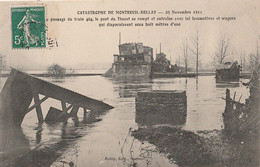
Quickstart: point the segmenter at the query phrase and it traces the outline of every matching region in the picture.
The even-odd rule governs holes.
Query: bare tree
[[[188,63],[189,57],[188,53],[189,47],[188,48],[187,38],[183,44],[182,48],[180,49],[182,49],[183,57],[182,56],[185,68],[185,73],[189,72],[188,71],[188,65],[189,61]]]
[[[221,35],[221,37],[218,44],[217,49],[213,58],[213,59],[215,66],[219,66],[219,65],[223,64],[225,59],[232,54],[230,43],[231,39],[230,37],[227,37],[227,35]]]
[[[199,61],[199,57],[201,54],[201,50],[202,50],[201,46],[201,42],[200,37],[199,30],[197,29],[195,34],[191,36],[191,38],[192,48],[190,49],[192,53],[196,56],[196,73],[198,76]]]
[[[252,72],[258,68],[260,63],[260,58],[258,48],[258,44],[260,37],[259,35],[257,42],[256,40],[256,53],[253,53],[249,54],[248,61],[248,68],[250,72]]]
[[[249,53],[248,62],[248,68],[250,72],[252,72],[258,68],[260,62],[259,61],[260,59],[259,54],[257,54],[251,53],[250,55]]]
[[[245,72],[246,66],[246,55],[245,51],[242,52],[241,50],[239,57],[238,57],[240,62],[241,68],[242,66],[242,72]]]
[[[5,55],[1,54],[0,55],[0,70],[4,69],[5,67],[6,69],[6,59]]]
[[[6,67],[6,59],[5,55],[0,54],[0,79],[2,76],[2,72]],[[1,79],[0,81],[1,83]]]

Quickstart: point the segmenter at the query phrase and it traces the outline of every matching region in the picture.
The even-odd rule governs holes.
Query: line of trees
[[[256,69],[259,65],[260,58],[258,50],[258,44],[260,37],[257,41],[256,51],[257,52],[253,53],[246,54],[244,50],[239,53],[235,53],[235,52],[232,46],[231,39],[232,39],[230,35],[225,34],[221,34],[218,40],[218,42],[216,46],[215,52],[213,56],[211,56],[212,61],[211,65],[214,69],[219,67],[224,63],[229,60],[235,60],[239,62],[242,67],[242,72],[246,72],[247,71],[251,72]],[[201,35],[198,29],[197,29],[195,33],[190,36],[189,40],[186,38],[183,42],[181,47],[180,48],[181,52],[180,56],[183,57],[178,61],[182,60],[183,61],[183,65],[185,69],[186,74],[192,63],[195,64],[195,71],[197,75],[201,67],[201,63],[200,60],[202,53],[202,46]]]
[[[196,33],[191,36],[191,38],[192,48],[190,49],[192,53],[196,56],[196,73],[198,76],[199,64],[199,57],[201,54],[201,49],[202,51],[200,36],[198,28],[197,27]]]
[[[189,56],[188,50],[189,50],[187,39],[186,40],[183,44],[182,50],[183,52],[183,60],[185,68],[185,73],[189,72],[188,71]]]
[[[200,60],[199,60],[202,53],[202,47],[200,33],[198,28],[194,34],[190,36],[190,40],[191,44],[189,45],[188,39],[186,38],[182,45],[181,50],[182,55],[182,59],[184,63],[185,71],[186,74],[187,72],[191,62],[193,62],[189,60],[194,60],[195,57],[196,67],[196,73],[198,76],[199,68]],[[192,56],[193,54],[193,58]]]
[[[233,54],[233,52],[231,46],[231,37],[230,37],[225,34],[221,34],[221,36],[218,42],[218,43],[215,54],[214,53],[213,59],[213,63],[215,67],[219,67],[220,65],[224,63],[226,58]]]

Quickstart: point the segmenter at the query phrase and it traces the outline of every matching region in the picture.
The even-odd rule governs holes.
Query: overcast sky
[[[66,2],[46,2],[46,18],[71,17],[80,17],[76,11],[87,10],[155,10],[159,11],[174,10],[201,10],[204,16],[214,17],[221,16],[232,16],[236,17],[236,21],[189,21],[181,22],[181,27],[132,27],[128,28],[124,27],[116,28],[107,27],[99,28],[97,23],[91,22],[47,22],[48,30],[48,36],[57,39],[59,46],[51,49],[35,49],[23,50],[25,49],[13,50],[11,47],[11,16],[10,7],[16,5],[15,2],[0,2],[0,9],[1,13],[0,18],[0,53],[6,55],[9,66],[23,66],[27,68],[34,65],[44,66],[55,62],[63,65],[75,67],[84,64],[107,63],[112,63],[114,54],[118,53],[118,35],[121,31],[122,42],[141,42],[145,45],[153,47],[155,53],[156,47],[159,52],[159,44],[162,43],[162,51],[174,60],[181,54],[180,48],[186,37],[189,41],[191,35],[195,33],[197,26],[201,35],[202,53],[200,58],[203,64],[210,61],[216,50],[217,44],[221,34],[226,34],[232,37],[231,43],[234,50],[238,53],[245,51],[248,53],[256,51],[256,43],[260,28],[259,19],[260,21],[260,4],[259,0],[220,0],[216,1],[208,0],[172,0],[166,1],[148,0],[142,1],[136,0],[132,1],[128,1],[106,1]],[[87,17],[87,15],[82,15],[82,17]]]

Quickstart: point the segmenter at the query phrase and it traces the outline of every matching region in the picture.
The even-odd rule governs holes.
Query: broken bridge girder
[[[73,106],[73,104],[70,104],[69,106],[62,110],[64,111],[56,118],[57,120],[61,118],[65,113],[66,115],[68,110],[69,111]]]
[[[30,107],[26,110],[28,111],[25,111],[25,115],[26,114],[32,110],[36,108],[42,103],[50,97],[47,96],[43,97],[41,100],[37,99],[36,101],[34,97],[35,103],[36,104],[34,104]]]
[[[37,116],[38,120],[39,123],[43,123],[43,115],[41,105],[41,103],[35,107],[36,109]],[[39,95],[38,93],[34,93],[33,96],[35,104],[38,103],[39,103],[40,100]]]
[[[11,122],[19,126],[20,126],[22,122],[25,115],[29,112],[35,108],[37,113],[38,119],[40,123],[43,122],[42,110],[40,105],[49,98],[52,98],[61,101],[62,106],[63,110],[67,112],[70,108],[73,108],[70,114],[72,115],[76,115],[78,111],[79,107],[90,110],[95,111],[103,111],[115,108],[101,101],[93,99],[83,95],[62,87],[56,85],[30,75],[12,68],[11,72],[0,94],[0,121]],[[45,96],[41,99],[39,98],[39,94]],[[34,100],[34,104],[30,107],[31,101]],[[70,106],[66,108],[66,103],[70,104]],[[62,114],[66,114],[63,111]]]
[[[62,101],[61,102],[62,111],[63,110],[67,109],[66,108],[66,102]]]
[[[78,112],[79,108],[79,106],[76,106],[76,105],[72,107],[70,114],[72,116],[76,116]]]

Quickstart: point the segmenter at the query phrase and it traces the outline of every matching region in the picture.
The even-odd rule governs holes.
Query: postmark
[[[12,39],[12,48],[26,48],[24,49],[31,48],[45,48],[46,46],[46,35],[45,14],[45,7],[43,6],[27,6],[23,7],[11,7],[11,17]]]

